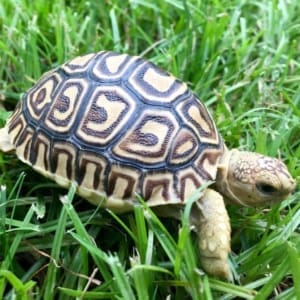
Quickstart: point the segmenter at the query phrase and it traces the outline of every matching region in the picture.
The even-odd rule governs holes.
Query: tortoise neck
[[[244,205],[240,200],[241,199],[237,198],[231,190],[230,185],[229,173],[230,165],[230,159],[233,153],[239,151],[236,149],[228,150],[226,149],[219,163],[218,168],[216,180],[216,189],[231,203],[235,204]]]

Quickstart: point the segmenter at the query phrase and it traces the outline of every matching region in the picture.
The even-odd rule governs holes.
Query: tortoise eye
[[[277,193],[277,189],[273,186],[269,184],[262,183],[258,183],[257,185],[256,183],[256,188],[262,193],[266,195],[270,195],[275,193],[276,191]]]

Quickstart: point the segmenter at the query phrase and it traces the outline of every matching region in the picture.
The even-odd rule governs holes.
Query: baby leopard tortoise
[[[230,225],[223,197],[230,203],[252,206],[275,203],[286,198],[295,189],[295,183],[284,164],[280,160],[249,152],[227,149],[208,111],[187,85],[140,57],[104,51],[78,57],[47,73],[25,94],[0,134],[0,148],[5,152],[14,150],[19,159],[32,167],[38,172],[54,180],[63,187],[68,187],[72,181],[78,183],[78,194],[94,204],[103,206],[117,212],[129,211],[137,203],[136,194],[141,195],[148,205],[155,208],[158,214],[164,216],[178,216],[187,200],[200,187],[209,181],[216,182],[204,190],[202,195],[192,208],[191,223],[198,235],[201,261],[203,269],[208,273],[223,278],[230,278],[230,272],[227,260],[230,249]]]

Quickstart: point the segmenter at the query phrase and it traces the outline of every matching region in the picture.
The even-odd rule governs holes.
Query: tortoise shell
[[[78,57],[47,73],[25,94],[7,124],[11,142],[15,147],[17,156],[36,170],[67,188],[71,182],[77,182],[79,194],[94,204],[101,204],[117,211],[126,211],[135,203],[136,194],[141,195],[150,206],[174,203],[183,203],[205,182],[215,179],[218,162],[224,151],[223,142],[208,111],[200,101],[184,83],[140,57],[105,51]]]

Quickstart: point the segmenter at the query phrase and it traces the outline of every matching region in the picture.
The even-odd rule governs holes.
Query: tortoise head
[[[286,166],[279,159],[264,156],[260,154],[250,152],[234,150],[226,151],[219,167],[217,176],[216,185],[220,193],[227,197],[230,202],[250,206],[266,205],[276,203],[288,197],[291,192],[295,189],[296,184],[295,182],[289,173]]]

